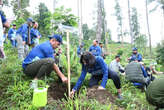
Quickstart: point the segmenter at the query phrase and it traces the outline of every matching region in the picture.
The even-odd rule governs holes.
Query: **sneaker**
[[[123,100],[123,96],[122,98],[121,94],[118,94],[117,98],[121,100]]]
[[[36,80],[32,80],[32,82],[30,84],[30,88],[35,89],[38,87],[38,81]]]

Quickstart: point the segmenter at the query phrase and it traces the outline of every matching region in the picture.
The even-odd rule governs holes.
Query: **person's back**
[[[148,87],[146,91],[146,98],[149,103],[159,108],[164,108],[164,75],[159,78],[154,80]]]
[[[49,58],[47,57],[51,58],[55,58],[54,57],[53,55],[54,51],[49,42],[50,41],[47,41],[39,45],[32,49],[26,58],[24,59],[23,64],[23,68],[25,68],[27,64],[28,64],[34,61],[34,60],[38,60],[44,58]]]
[[[132,82],[145,83],[146,83],[146,81],[144,77],[143,73],[141,69],[141,64],[135,61],[133,61],[127,65],[125,69],[126,77],[126,79]]]

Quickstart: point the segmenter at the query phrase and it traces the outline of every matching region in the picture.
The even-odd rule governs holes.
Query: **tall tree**
[[[92,40],[96,38],[94,38],[96,34],[96,33],[94,29],[89,29],[89,28],[87,24],[83,24],[82,29],[83,27],[82,31],[83,29],[84,39],[84,40],[88,40],[91,39],[89,40],[93,39]]]
[[[81,42],[83,39],[83,27],[82,29],[83,24],[82,13],[82,9],[83,3],[82,5],[82,0],[77,0],[78,16],[79,17],[78,24],[79,32],[79,36],[80,40],[79,38],[79,44],[81,44]]]
[[[135,42],[134,42],[137,37],[139,36],[140,32],[140,28],[138,20],[138,16],[137,9],[136,8],[132,8],[131,21],[131,26],[133,35],[133,39],[132,39],[134,43],[135,46]]]
[[[128,14],[129,24],[130,32],[131,42],[131,46],[133,46],[133,36],[131,24],[131,16],[130,5],[130,1],[128,0]]]
[[[29,1],[31,0],[12,0],[11,2],[11,6],[13,6],[13,11],[18,20],[19,18],[23,19],[21,18],[26,19],[30,16],[30,11],[29,13],[26,9],[29,5]]]
[[[44,35],[42,36],[47,35],[48,35],[52,32],[51,31],[50,27],[52,27],[51,24],[51,14],[48,9],[46,5],[44,3],[40,3],[38,8],[39,10],[39,14],[36,15],[35,18],[38,22],[39,26],[39,28],[40,32]]]
[[[150,57],[152,57],[152,51],[151,38],[150,30],[149,25],[149,21],[148,8],[148,2],[149,1],[145,0],[146,14],[147,28],[149,39],[149,45],[150,53]]]
[[[103,24],[102,26],[103,23],[102,18],[103,20],[102,15],[102,3],[105,3],[103,1],[105,0],[98,0],[97,5],[98,6],[97,13],[97,25],[96,38],[97,40],[101,41],[102,33],[102,28]]]
[[[145,50],[147,43],[147,36],[142,34],[138,36],[135,40],[135,46],[138,48],[145,54]]]
[[[116,3],[115,8],[115,16],[117,17],[118,25],[117,32],[118,30],[118,41],[121,42],[120,37],[122,40],[122,45],[123,43],[123,38],[122,25],[122,15],[121,8],[119,2],[119,0],[115,0]]]

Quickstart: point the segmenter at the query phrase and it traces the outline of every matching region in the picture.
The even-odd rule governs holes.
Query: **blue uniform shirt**
[[[132,54],[130,61],[131,60],[137,59],[139,62],[142,61],[142,55],[138,53],[136,54]]]
[[[90,45],[89,52],[90,52],[95,56],[101,56],[101,48],[98,46],[96,46],[92,45],[91,47]]]
[[[4,24],[7,20],[4,15],[3,15],[1,11],[0,10],[1,21],[2,19],[2,24]]]
[[[17,30],[16,34],[18,34],[22,36],[23,41],[26,41],[27,43],[28,35],[28,28],[29,28],[28,24],[24,23],[26,24],[24,24]]]
[[[53,58],[54,60],[54,50],[49,41],[47,41],[33,48],[24,60],[22,64],[23,69],[25,69],[27,65],[33,62],[34,61],[45,58]]]
[[[11,28],[10,28],[8,32],[8,39],[10,39],[14,37],[16,37],[16,31],[18,30]]]
[[[31,42],[31,44],[34,44],[34,39],[38,37],[39,35],[41,38],[41,35],[39,31],[37,29],[33,28],[32,28],[30,32]]]
[[[106,64],[101,56],[97,56],[96,59],[96,61],[94,67],[92,68],[87,69],[85,65],[82,66],[82,70],[81,75],[78,80],[76,84],[73,89],[76,90],[80,89],[79,88],[82,84],[82,83],[84,80],[87,73],[88,72],[93,75],[98,75],[103,74],[102,83],[101,81],[101,86],[105,88],[106,86],[106,85],[108,78],[108,68],[107,64]]]

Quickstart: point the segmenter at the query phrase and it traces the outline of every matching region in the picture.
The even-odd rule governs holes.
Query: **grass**
[[[0,109],[3,110],[38,110],[38,108],[35,108],[32,104],[32,98],[33,90],[29,88],[29,83],[30,85],[31,80],[29,77],[25,76],[23,72],[22,71],[21,61],[18,60],[16,50],[11,48],[10,44],[7,44],[5,48],[6,56],[7,54],[7,59],[3,60],[2,64],[0,66],[1,71],[0,72],[0,89]],[[123,101],[117,100],[115,104],[111,104],[107,105],[101,104],[97,101],[93,99],[89,99],[89,101],[86,97],[86,90],[88,83],[88,82],[90,75],[87,75],[86,80],[85,80],[78,96],[75,97],[74,100],[69,98],[65,99],[61,99],[60,101],[54,101],[43,108],[41,109],[48,110],[60,109],[65,110],[110,110],[110,109],[114,110],[118,110],[120,105],[122,109],[129,110],[154,110],[154,107],[148,104],[145,98],[145,94],[138,89],[133,86],[125,80],[124,76],[120,76],[121,78],[122,88],[122,92],[124,99]],[[71,65],[72,79],[71,81],[74,85],[77,80],[80,74],[81,68],[78,57],[77,57],[75,52],[72,48],[71,53]],[[111,54],[105,60],[108,65],[110,61],[111,61],[120,49],[118,44],[111,44],[113,45],[109,45]],[[130,45],[126,45],[121,49],[123,52],[122,61],[120,62],[124,65],[128,64],[126,59],[130,53],[125,53],[130,50]],[[116,90],[114,85],[112,81],[110,79],[107,84],[107,90],[116,95]],[[62,57],[61,55],[62,60],[62,64],[64,67],[64,73],[66,73],[67,65],[66,58],[63,53]],[[49,84],[56,81],[53,75],[52,75],[45,80]],[[44,79],[41,83],[41,84],[45,85]]]

